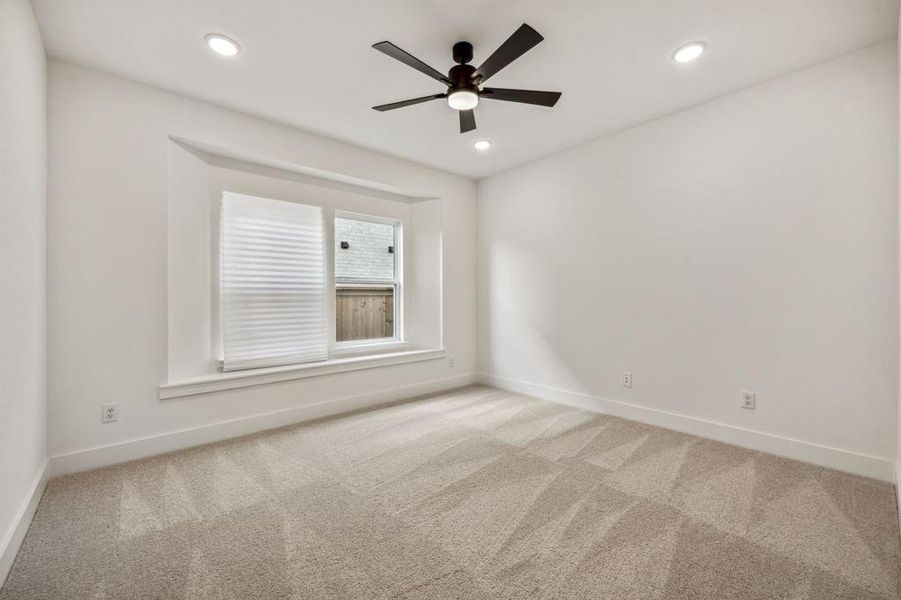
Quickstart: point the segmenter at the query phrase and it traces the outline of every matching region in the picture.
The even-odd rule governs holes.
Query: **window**
[[[342,346],[399,340],[400,289],[400,224],[397,220],[340,212],[335,217],[334,237],[335,241],[335,291],[336,343]]]
[[[221,200],[219,277],[221,368],[226,371],[328,360],[331,350],[347,353],[364,344],[374,348],[380,343],[400,341],[399,319],[401,298],[400,221],[379,217],[340,212],[334,213],[335,337],[333,343],[328,328],[330,307],[325,266],[328,262],[326,239],[327,222],[323,208],[223,191]]]
[[[224,192],[221,200],[220,261],[220,306],[222,342],[222,368],[228,370],[325,360],[328,356],[327,304],[325,274],[324,221],[322,208],[295,203]]]

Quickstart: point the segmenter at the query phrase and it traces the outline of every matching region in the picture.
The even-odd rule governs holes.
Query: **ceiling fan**
[[[523,103],[549,107],[553,107],[561,96],[560,92],[480,87],[491,77],[545,39],[528,24],[523,24],[477,69],[469,64],[473,57],[473,46],[468,42],[463,41],[455,43],[452,50],[453,60],[458,64],[452,67],[446,76],[390,42],[384,41],[374,44],[374,48],[439,81],[447,86],[447,92],[372,107],[378,111],[387,111],[446,97],[449,106],[459,112],[460,134],[477,129],[473,109],[478,105],[480,98]]]

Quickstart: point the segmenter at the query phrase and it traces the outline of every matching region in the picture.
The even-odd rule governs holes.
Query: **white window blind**
[[[325,285],[324,222],[321,208],[289,202],[224,192],[221,204],[220,286],[223,352],[223,370],[229,370],[326,360],[328,349],[327,316]]]

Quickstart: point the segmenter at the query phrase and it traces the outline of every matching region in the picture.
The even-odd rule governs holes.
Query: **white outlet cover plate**
[[[756,409],[756,392],[744,391],[742,393],[742,408],[749,409],[751,410]]]

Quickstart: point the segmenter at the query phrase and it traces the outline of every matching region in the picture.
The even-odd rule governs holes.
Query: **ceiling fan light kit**
[[[481,98],[553,107],[561,96],[560,92],[539,91],[482,87],[485,81],[542,41],[543,37],[527,24],[523,24],[477,69],[469,64],[473,57],[473,46],[464,40],[453,45],[452,55],[456,65],[452,67],[446,76],[390,42],[385,41],[374,44],[374,48],[427,75],[447,86],[447,92],[376,106],[372,108],[382,112],[422,103],[445,97],[451,109],[458,110],[461,134],[477,129],[473,110],[478,104]]]
[[[478,105],[479,99],[478,93],[470,90],[456,90],[449,93],[447,97],[450,108],[460,111],[473,109]]]

